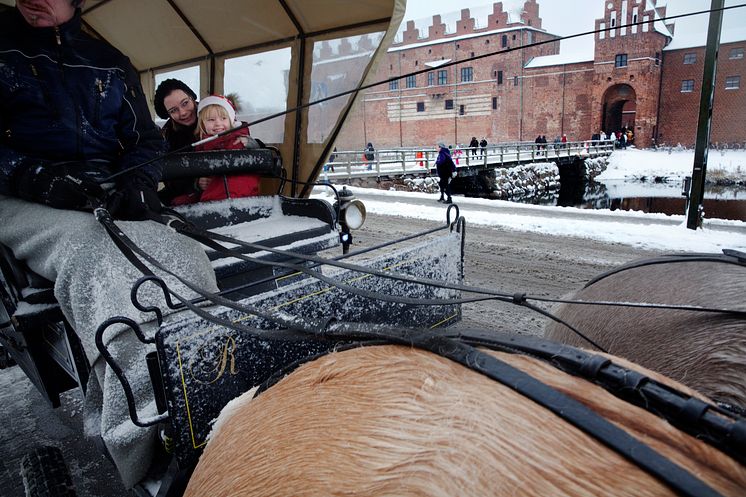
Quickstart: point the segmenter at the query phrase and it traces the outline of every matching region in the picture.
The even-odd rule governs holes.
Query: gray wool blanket
[[[130,420],[123,391],[114,374],[100,357],[95,345],[95,333],[100,323],[113,316],[126,316],[142,324],[145,333],[151,335],[158,329],[153,315],[141,313],[130,302],[130,291],[133,284],[142,274],[123,256],[91,213],[61,210],[0,195],[0,243],[10,248],[18,259],[24,260],[32,270],[54,282],[54,293],[65,316],[80,337],[93,370],[86,400],[86,431],[89,436],[101,436],[127,488],[131,487],[143,478],[151,460],[156,441],[155,428],[138,428]],[[118,226],[137,244],[175,273],[209,291],[217,290],[214,274],[204,250],[198,243],[177,234],[163,225],[150,221],[137,222],[117,222]],[[131,331],[111,329],[105,333],[105,342],[123,368],[134,390],[141,417],[154,416],[156,412],[152,389],[144,357],[152,348],[139,342]],[[157,305],[167,313],[162,291],[148,282],[139,292],[141,302]],[[184,296],[193,296],[192,292],[173,278],[160,274],[175,291]]]

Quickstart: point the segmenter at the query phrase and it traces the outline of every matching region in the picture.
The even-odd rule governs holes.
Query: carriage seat
[[[284,171],[279,151],[273,147],[259,146],[241,150],[190,152],[175,154],[164,158],[163,179],[170,180],[227,174],[249,173],[281,180],[276,195],[239,198],[178,206],[173,209],[199,228],[212,231],[255,244],[305,254],[313,254],[339,245],[339,235],[336,229],[336,215],[327,201],[280,196],[283,186]],[[215,271],[219,287],[223,289],[249,285],[250,287],[233,294],[237,299],[274,289],[291,281],[286,274],[289,270],[271,266],[272,262],[301,262],[290,257],[275,253],[227,244],[228,248],[235,249],[262,262],[235,259],[209,247],[205,249]]]

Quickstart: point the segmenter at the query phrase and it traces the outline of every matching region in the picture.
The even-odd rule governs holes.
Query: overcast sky
[[[594,20],[603,16],[605,0],[538,0],[539,10],[543,28],[551,33],[564,36],[594,30]],[[407,0],[405,21],[429,17],[433,15],[457,11],[463,8],[482,8],[493,5],[494,0],[465,0],[460,5],[452,0]],[[706,10],[710,7],[710,0],[669,0],[665,2],[660,0],[659,4],[667,4],[667,16]],[[675,20],[677,33],[690,30],[707,31],[707,15],[698,15],[693,17]],[[746,7],[725,11],[723,28],[746,24]],[[592,40],[590,36],[573,39],[563,43],[561,51],[564,52],[566,48],[573,51],[588,49],[592,51]],[[726,6],[744,3],[739,0],[726,0]],[[503,0],[504,5],[513,5],[517,0]]]

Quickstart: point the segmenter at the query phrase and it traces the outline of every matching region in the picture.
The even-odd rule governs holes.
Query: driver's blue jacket
[[[165,152],[165,144],[157,127],[152,120],[138,78],[127,57],[107,43],[97,40],[81,31],[80,11],[68,22],[56,28],[34,28],[28,25],[15,8],[0,15],[0,194],[14,195],[11,186],[12,173],[20,166],[68,161],[89,162],[95,176],[104,177],[113,172],[142,163]],[[160,160],[141,169],[157,182],[161,173]]]

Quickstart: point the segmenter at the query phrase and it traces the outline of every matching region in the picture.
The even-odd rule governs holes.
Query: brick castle
[[[568,140],[587,140],[600,131],[616,131],[624,127],[632,129],[636,146],[649,148],[653,143],[690,146],[694,145],[704,62],[704,40],[690,41],[684,33],[674,35],[674,25],[664,23],[666,7],[656,7],[652,0],[604,0],[604,18],[596,20],[594,42],[593,58],[560,54],[558,36],[543,30],[537,0],[496,2],[486,17],[472,16],[469,9],[462,9],[454,24],[444,23],[442,15],[434,15],[426,31],[410,20],[367,81],[379,81],[417,71],[425,72],[372,88],[361,94],[335,144],[339,150],[359,150],[369,141],[377,148],[429,146],[441,140],[454,144],[468,144],[472,136],[490,142],[533,141],[537,135],[546,135],[548,142],[565,134]],[[743,145],[746,140],[746,100],[744,93],[746,35],[723,32],[719,50],[711,142]],[[324,43],[315,62],[321,70],[324,60],[355,60],[355,54],[371,54],[372,46],[365,39],[355,46],[343,42],[334,49]],[[445,67],[441,65],[494,52],[499,54]],[[317,76],[325,79],[322,69]]]

